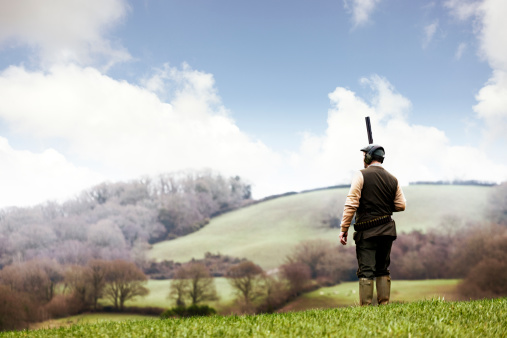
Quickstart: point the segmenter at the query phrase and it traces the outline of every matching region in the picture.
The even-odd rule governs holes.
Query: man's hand
[[[348,232],[341,232],[339,236],[340,242],[342,245],[346,245],[347,244],[347,240]]]

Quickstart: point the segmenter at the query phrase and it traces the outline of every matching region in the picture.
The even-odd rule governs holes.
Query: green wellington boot
[[[359,281],[359,290],[360,306],[362,306],[371,305],[373,297],[373,291],[374,285],[373,280],[372,280],[365,278],[360,278]]]
[[[380,277],[376,277],[377,301],[378,300],[378,305],[384,305],[389,304],[390,296],[391,284],[391,280],[390,276],[382,276]]]

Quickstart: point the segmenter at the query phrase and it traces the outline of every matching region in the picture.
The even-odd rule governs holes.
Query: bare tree
[[[139,296],[146,296],[150,291],[142,285],[146,283],[147,278],[144,274],[134,263],[121,260],[110,261],[106,273],[106,285],[104,291],[104,295],[114,303],[114,307],[123,311],[125,302]]]
[[[0,285],[0,331],[28,328],[28,323],[37,319],[33,317],[35,311],[35,307],[27,295],[13,290],[9,287],[5,285]]]
[[[186,279],[188,278],[187,273],[185,269],[180,267],[175,273],[174,277],[171,281],[170,288],[170,292],[167,298],[174,298],[177,306],[186,306],[185,298],[189,291],[190,285],[189,281]]]
[[[480,262],[470,271],[468,275],[458,286],[458,292],[467,299],[494,298],[507,296],[507,263],[505,260],[506,256],[502,261],[495,258],[485,258]],[[503,245],[507,244],[505,240]]]
[[[310,268],[306,264],[299,262],[295,262],[293,263],[289,263],[281,266],[281,273],[284,278],[288,281],[290,288],[290,293],[292,296],[296,296],[300,294],[305,288],[311,280],[311,273]]]
[[[491,224],[483,227],[479,232],[470,230],[464,240],[460,242],[453,254],[453,266],[455,270],[465,277],[458,288],[458,292],[467,298],[501,297],[507,295],[507,228],[503,225]]]
[[[286,302],[288,298],[289,294],[286,289],[286,282],[274,276],[270,276],[266,274],[263,274],[262,281],[262,289],[264,293],[262,303],[257,307],[257,311],[271,313],[282,306]]]
[[[190,298],[192,305],[195,305],[204,301],[212,301],[218,299],[215,286],[214,281],[210,274],[208,269],[203,264],[199,263],[191,263],[186,266],[181,268],[181,276],[185,276],[188,286],[187,296]]]
[[[331,284],[335,284],[342,281],[354,279],[356,278],[355,271],[357,266],[355,250],[353,247],[338,247],[331,244],[327,249],[325,256],[320,261],[317,265],[317,279],[321,285],[328,283]]]
[[[12,290],[26,293],[34,300],[41,303],[45,303],[51,300],[51,299],[54,294],[54,289],[56,282],[55,278],[52,281],[42,262],[40,261],[33,260],[28,262],[14,264],[6,267],[1,272],[1,276],[2,284],[10,286]]]
[[[89,268],[87,277],[90,285],[90,295],[94,310],[97,310],[98,304],[98,300],[103,297],[103,294],[106,282],[106,274],[108,270],[108,264],[106,261],[98,260],[93,260],[88,263],[88,268]]]
[[[46,301],[50,301],[54,297],[55,293],[55,289],[58,284],[63,281],[64,277],[64,271],[62,267],[56,261],[45,258],[47,259],[37,260],[33,262],[34,265],[38,265],[45,273],[48,280],[48,284],[46,290]]]
[[[72,265],[67,266],[64,277],[64,287],[69,289],[75,300],[81,303],[82,307],[90,306],[96,311],[98,307],[98,300],[103,297],[103,292],[106,282],[106,273],[110,264],[108,262],[100,260],[91,260],[86,266]]]
[[[242,297],[245,305],[249,305],[252,301],[262,295],[260,287],[261,278],[264,272],[262,268],[250,261],[244,261],[231,267],[227,273],[227,277],[230,283]]]
[[[338,250],[332,243],[325,240],[317,239],[315,240],[310,240],[302,242],[296,246],[292,254],[287,257],[288,263],[294,263],[299,262],[307,265],[310,269],[310,274],[311,278],[316,278],[318,274],[319,267],[322,265],[326,258],[326,256],[334,250]]]
[[[88,273],[89,268],[77,265],[71,265],[66,267],[64,282],[65,286],[70,290],[70,292],[76,301],[80,303],[81,307],[87,307],[88,303],[91,302],[91,287],[88,279],[89,275]]]
[[[0,285],[8,286],[12,290],[22,290],[23,274],[19,263],[4,267],[0,272]]]

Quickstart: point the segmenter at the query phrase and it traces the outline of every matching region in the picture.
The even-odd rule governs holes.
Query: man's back
[[[368,168],[361,170],[363,177],[363,184],[359,206],[356,212],[356,222],[365,222],[376,218],[380,216],[391,215],[394,210],[394,203],[398,187],[398,183],[397,179],[381,166],[369,166]]]

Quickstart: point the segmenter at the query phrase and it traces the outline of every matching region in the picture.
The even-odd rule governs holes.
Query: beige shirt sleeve
[[[400,186],[398,185],[396,194],[394,202],[395,212],[404,211],[406,207],[406,200],[403,192]]]
[[[344,207],[343,215],[341,223],[341,232],[347,232],[349,228],[354,215],[356,211],[359,206],[359,201],[361,197],[361,193],[364,183],[364,179],[362,174],[359,170],[355,175],[352,181],[351,187],[347,196]]]

